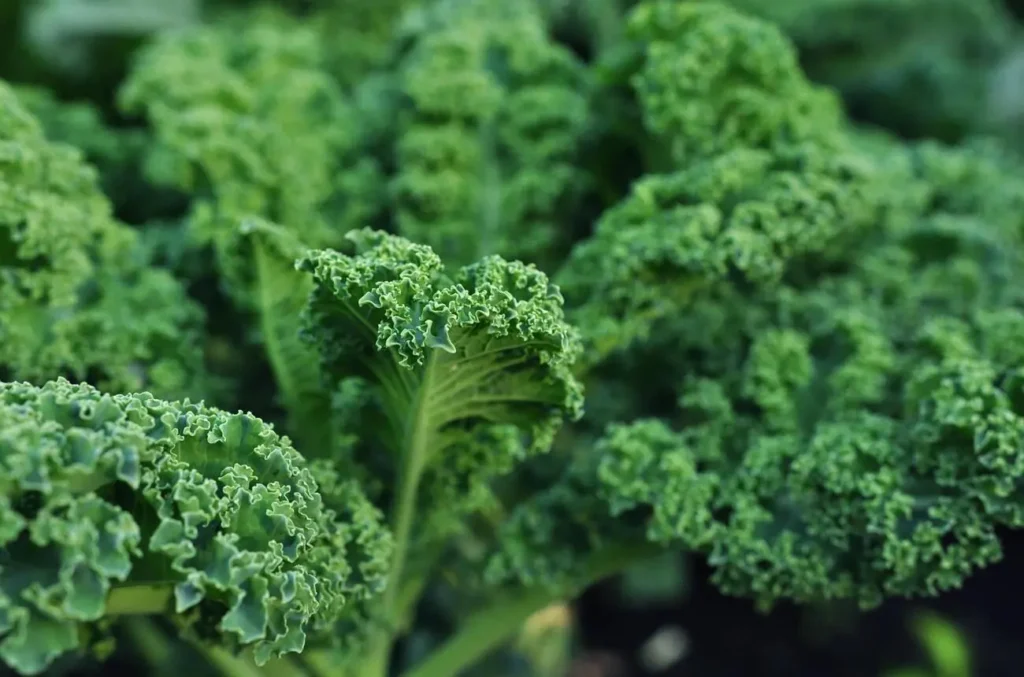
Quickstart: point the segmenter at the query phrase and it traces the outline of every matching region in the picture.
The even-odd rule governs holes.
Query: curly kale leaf
[[[511,469],[529,454],[547,451],[562,420],[580,416],[583,392],[570,370],[580,351],[579,339],[562,317],[562,296],[535,267],[491,257],[465,267],[448,280],[441,260],[431,249],[388,234],[365,230],[351,233],[345,253],[330,250],[310,252],[299,265],[312,276],[315,286],[307,311],[305,331],[320,351],[324,373],[349,395],[338,401],[361,409],[348,420],[359,422],[362,436],[349,456],[379,477],[392,478],[388,485],[397,544],[391,591],[396,596],[404,583],[402,564],[410,553],[428,558],[439,540],[460,526],[467,515],[489,499],[488,480]],[[392,599],[387,614],[398,613]]]
[[[824,259],[838,256],[844,242],[871,231],[897,207],[897,200],[888,196],[888,179],[871,156],[851,148],[806,145],[775,151],[737,148],[670,174],[646,176],[635,183],[629,195],[600,218],[591,237],[576,246],[556,278],[565,292],[574,320],[589,341],[588,360],[601,360],[608,352],[647,337],[656,322],[687,307],[697,292],[723,285],[772,287],[780,282],[792,262],[816,255]]]
[[[608,353],[648,335],[655,322],[682,309],[698,290],[723,284],[763,286],[777,284],[792,261],[814,255],[830,258],[842,249],[842,243],[889,217],[886,212],[904,208],[887,184],[904,168],[888,168],[851,139],[835,98],[807,81],[786,38],[775,27],[715,3],[676,3],[651,0],[639,4],[631,13],[630,28],[643,53],[633,80],[648,139],[666,158],[650,160],[647,174],[634,181],[627,195],[600,215],[592,235],[575,246],[556,277],[565,292],[575,323],[587,333],[589,361],[600,361]]]
[[[49,140],[12,88],[0,82],[0,330],[0,367],[12,378],[40,381],[61,373],[115,390],[150,389],[162,395],[179,396],[199,389],[202,356],[197,341],[203,315],[175,279],[141,259],[136,233],[113,219],[109,203],[99,188],[96,171],[84,163],[79,150]]]
[[[471,0],[445,3],[422,19],[407,41],[411,43],[396,69],[407,110],[402,111],[395,147],[396,173],[390,188],[397,205],[396,222],[400,235],[433,247],[449,265],[464,265],[491,253],[545,264],[567,243],[566,216],[581,186],[581,172],[577,165],[589,117],[584,68],[574,55],[551,39],[536,8],[526,2],[489,3]]]
[[[1024,290],[1014,273],[1024,261],[1020,211],[1022,166],[990,148],[952,149],[930,144],[899,148],[874,140],[870,152],[905,174],[889,188],[901,210],[848,242],[823,264],[817,256],[794,261],[775,287],[724,285],[693,296],[684,313],[663,322],[650,350],[662,372],[682,381],[679,412],[667,418],[612,425],[592,453],[583,453],[561,482],[524,504],[506,524],[502,548],[490,564],[492,579],[556,583],[572,579],[593,553],[640,540],[703,553],[715,571],[713,579],[726,593],[751,597],[766,605],[783,598],[804,602],[841,598],[872,606],[891,596],[933,595],[960,585],[967,576],[1001,557],[998,529],[1020,527],[1024,515],[1015,491],[1024,462],[1020,368]]]
[[[97,187],[95,171],[83,163],[79,152],[71,147],[48,142],[38,121],[29,112],[9,85],[0,82],[0,144],[0,159],[3,163],[2,193],[4,236],[0,259],[4,266],[5,288],[12,295],[29,299],[47,299],[58,305],[68,305],[74,301],[78,287],[91,276],[93,264],[88,253],[111,228],[109,204]],[[47,265],[30,265],[41,258]]]
[[[645,0],[634,9],[629,20],[630,34],[642,45],[642,65],[632,80],[648,132],[667,145],[670,156],[676,166],[736,147],[772,148],[800,142],[826,140],[841,128],[843,120],[840,104],[832,92],[809,83],[800,66],[794,46],[775,26],[714,2],[674,2],[670,0]]]
[[[379,564],[390,542],[371,508],[359,506],[358,491],[342,482],[333,488],[351,499],[332,510],[300,455],[268,426],[248,413],[231,414],[190,402],[171,403],[140,395],[105,395],[91,387],[61,380],[39,387],[18,383],[0,384],[0,535],[3,545],[0,580],[0,658],[25,675],[39,673],[58,656],[78,647],[78,625],[98,623],[104,616],[161,611],[175,612],[200,632],[216,632],[218,642],[251,647],[258,664],[282,653],[302,651],[308,636],[338,619],[354,603],[381,590],[384,578]]]

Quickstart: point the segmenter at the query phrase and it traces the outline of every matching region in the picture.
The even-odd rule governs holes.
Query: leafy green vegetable
[[[542,263],[567,242],[561,221],[583,186],[581,174],[574,162],[579,157],[588,120],[585,75],[581,64],[568,50],[552,41],[533,3],[515,0],[503,4],[480,1],[445,3],[411,32],[407,53],[396,68],[400,92],[411,110],[402,112],[394,151],[397,173],[390,186],[396,203],[396,224],[401,235],[433,246],[449,264],[465,264],[492,253]]]
[[[231,414],[197,404],[164,402],[147,395],[105,395],[91,387],[60,380],[38,387],[17,382],[0,387],[0,461],[3,467],[0,522],[4,554],[0,590],[0,658],[24,674],[38,674],[58,656],[79,644],[78,626],[121,614],[172,611],[188,623],[219,634],[221,642],[252,646],[258,664],[277,654],[302,650],[308,635],[345,612],[350,601],[375,593],[384,582],[376,570],[358,564],[373,561],[365,547],[387,548],[385,533],[360,533],[364,529],[378,529],[372,522],[345,522],[325,506],[314,477],[297,452],[262,421],[246,414]],[[347,501],[359,500],[359,494],[347,488]]]
[[[109,202],[100,190],[95,170],[83,162],[79,149],[49,141],[14,90],[0,82],[0,264],[0,369],[14,379],[45,379],[60,375],[95,379],[99,386],[116,390],[150,389],[172,397],[201,391],[202,356],[196,341],[203,317],[201,309],[187,299],[181,286],[164,271],[149,267],[139,251],[136,233],[113,219]]]
[[[1017,394],[1018,382],[1022,289],[1012,273],[1021,261],[1020,188],[1001,171],[1018,164],[989,147],[950,149],[929,143],[908,148],[886,147],[885,164],[904,169],[899,188],[906,208],[847,246],[846,258],[824,265],[809,259],[786,273],[777,287],[729,283],[692,295],[689,312],[661,325],[664,334],[654,339],[662,369],[678,375],[679,411],[666,420],[650,419],[610,425],[593,456],[584,456],[557,485],[517,508],[518,515],[506,524],[508,545],[491,563],[491,577],[559,585],[587,562],[591,552],[643,539],[705,553],[716,572],[713,579],[726,593],[753,597],[766,606],[781,598],[808,601],[842,598],[873,607],[889,596],[931,595],[959,586],[972,572],[1001,558],[997,528],[1021,526],[1021,511],[1013,497],[1024,419]]]
[[[112,654],[143,671],[251,677],[491,677],[530,645],[512,642],[540,609],[563,608],[590,584],[659,558],[702,557],[720,593],[772,604],[845,602],[871,608],[892,597],[938,596],[1002,557],[1002,534],[1024,526],[1019,480],[1024,471],[1024,160],[990,138],[944,143],[976,128],[972,100],[1005,39],[994,4],[943,0],[934,15],[914,0],[876,7],[874,0],[765,3],[653,0],[568,3],[474,0],[217,2],[186,18],[165,7],[156,15],[177,27],[118,44],[103,65],[119,81],[116,94],[58,69],[47,80],[1,64],[0,145],[0,663],[22,675],[96,669]],[[916,98],[911,130],[857,108],[862,91],[870,100]],[[927,115],[921,91],[943,93]]]

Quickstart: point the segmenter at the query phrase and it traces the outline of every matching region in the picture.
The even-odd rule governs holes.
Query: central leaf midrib
[[[430,406],[431,385],[435,375],[438,351],[430,350],[427,355],[420,382],[414,392],[409,417],[406,424],[399,456],[399,476],[391,522],[394,535],[394,547],[389,583],[382,601],[385,619],[393,623],[398,620],[395,616],[398,611],[399,593],[402,587],[405,562],[408,554],[419,484],[430,455],[430,443],[433,436]]]

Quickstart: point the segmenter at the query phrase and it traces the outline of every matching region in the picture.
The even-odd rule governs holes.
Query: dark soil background
[[[683,602],[636,609],[624,603],[615,582],[607,582],[588,591],[578,604],[582,646],[594,655],[611,654],[615,661],[588,660],[588,665],[616,665],[581,670],[580,677],[677,677],[877,677],[898,666],[929,666],[929,658],[911,631],[910,622],[915,614],[930,609],[958,627],[971,650],[973,677],[1017,677],[1024,674],[1024,592],[1020,573],[1024,566],[1024,534],[1004,533],[1004,561],[972,576],[961,590],[949,592],[936,599],[892,600],[867,613],[830,614],[783,604],[763,615],[749,601],[724,597],[708,582],[709,568],[696,561],[688,596]],[[680,626],[689,638],[687,653],[674,665],[657,673],[643,669],[639,655],[643,643],[665,626]]]

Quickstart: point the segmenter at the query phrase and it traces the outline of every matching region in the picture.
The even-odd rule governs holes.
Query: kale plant
[[[181,647],[212,673],[232,677],[450,677],[467,673],[514,637],[528,617],[636,564],[675,551],[706,558],[720,592],[759,603],[850,601],[868,609],[891,597],[936,596],[1001,558],[1000,531],[1024,524],[1024,162],[990,138],[908,140],[850,119],[848,94],[877,71],[862,67],[806,73],[799,50],[812,49],[805,3],[780,3],[779,16],[736,2],[660,0],[591,4],[600,50],[567,39],[564,12],[532,0],[442,0],[363,3],[209,3],[203,22],[171,22],[136,50],[116,94],[117,113],[62,99],[40,86],[0,81],[0,663],[21,675],[52,674],[108,656],[129,637],[155,674],[181,674],[170,649]],[[453,631],[413,646],[425,607],[446,617]],[[933,85],[948,92],[975,72],[957,61]],[[960,124],[968,112],[943,108],[928,125]],[[853,0],[830,3],[838,17],[864,9]],[[911,80],[909,50],[892,67]]]

